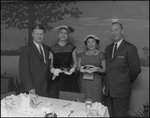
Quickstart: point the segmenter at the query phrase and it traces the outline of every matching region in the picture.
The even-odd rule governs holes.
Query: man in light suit
[[[105,86],[103,90],[105,90],[104,92],[106,95],[106,104],[107,106],[111,117],[125,117],[127,116],[127,112],[129,108],[131,92],[131,85],[136,79],[141,71],[140,64],[140,62],[137,49],[134,45],[126,41],[123,37],[123,27],[121,23],[117,22],[113,22],[111,28],[111,33],[113,40],[114,38],[114,43],[111,44],[106,47],[106,75]],[[116,46],[116,50],[115,48],[115,44],[117,44]]]
[[[45,96],[46,94],[47,81],[49,74],[50,71],[49,68],[50,63],[49,58],[49,47],[41,43],[43,41],[44,31],[44,27],[40,24],[36,24],[33,26],[32,33],[33,41],[26,46],[24,46],[21,50],[19,61],[19,71],[20,77],[22,84],[22,92],[30,93],[30,94],[34,95]]]

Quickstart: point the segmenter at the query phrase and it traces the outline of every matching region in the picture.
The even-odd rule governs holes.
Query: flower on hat
[[[52,30],[59,30],[60,28],[64,28],[68,30],[69,33],[74,32],[75,29],[70,26],[62,25],[57,27],[56,27]]]

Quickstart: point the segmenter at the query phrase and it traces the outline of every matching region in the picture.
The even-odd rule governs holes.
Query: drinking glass
[[[7,98],[6,96],[5,100],[6,108],[8,111],[11,110],[12,98]]]
[[[98,112],[97,108],[91,108],[90,111],[91,116],[98,116]]]
[[[92,106],[92,99],[86,99],[85,102],[86,108],[86,112],[90,112],[89,111]]]

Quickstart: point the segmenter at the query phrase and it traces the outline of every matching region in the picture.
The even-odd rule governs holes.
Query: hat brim
[[[60,30],[62,28],[66,29],[69,33],[74,32],[74,29],[73,28],[69,26],[62,25],[57,27],[56,27],[52,30]]]
[[[95,35],[88,35],[84,40],[85,42],[88,38],[92,38],[99,41],[101,40]]]

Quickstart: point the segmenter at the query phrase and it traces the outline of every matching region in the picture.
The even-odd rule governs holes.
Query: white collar
[[[123,38],[118,42],[117,43],[117,48],[118,48],[123,40]]]
[[[41,42],[40,44],[38,43],[33,40],[33,41],[37,48],[39,48],[39,45],[41,44],[41,45],[42,47],[42,43]]]

